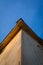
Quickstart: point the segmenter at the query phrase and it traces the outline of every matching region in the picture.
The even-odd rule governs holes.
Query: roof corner
[[[16,23],[23,22],[25,21],[21,18],[20,19],[19,18],[17,22],[16,20]]]

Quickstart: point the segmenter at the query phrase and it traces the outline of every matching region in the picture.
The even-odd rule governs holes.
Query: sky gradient
[[[30,27],[39,37],[43,39],[43,0],[0,0],[0,43],[2,41],[11,30],[15,25],[17,20],[20,18],[21,18],[29,25],[27,26],[31,26]]]

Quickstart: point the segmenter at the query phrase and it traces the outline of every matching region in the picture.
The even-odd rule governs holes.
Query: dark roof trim
[[[17,22],[16,25],[7,36],[2,42],[0,45],[0,52],[3,50],[12,39],[20,30],[21,29],[25,30],[28,34],[38,42],[39,42],[40,45],[43,45],[43,40],[36,35],[31,29],[23,20],[21,17]]]

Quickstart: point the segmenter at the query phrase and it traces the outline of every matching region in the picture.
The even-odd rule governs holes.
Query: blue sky
[[[15,25],[17,20],[20,18],[24,18],[23,19],[31,28],[39,37],[43,39],[43,0],[0,0],[0,43],[2,41],[11,30]]]

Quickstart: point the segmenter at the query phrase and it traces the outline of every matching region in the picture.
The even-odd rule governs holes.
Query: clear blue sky
[[[39,37],[43,39],[43,0],[0,0],[0,43],[2,41],[11,30],[15,25],[17,20],[20,18],[23,18],[24,20],[32,29]]]

